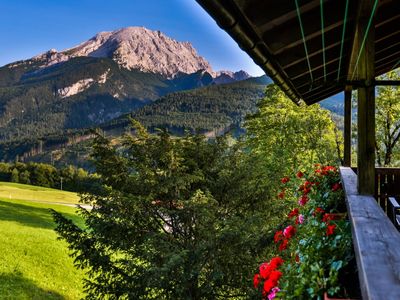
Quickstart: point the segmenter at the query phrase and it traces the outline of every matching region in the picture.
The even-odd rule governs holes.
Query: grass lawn
[[[9,199],[29,200],[36,201],[58,203],[75,204],[79,202],[79,198],[77,194],[71,192],[35,186],[15,183],[4,182],[0,182],[0,198]]]
[[[82,225],[82,220],[75,215],[75,208],[66,206],[47,203],[42,203],[26,200],[19,200],[7,197],[3,198],[5,193],[12,191],[21,198],[49,202],[52,196],[63,201],[55,200],[55,202],[66,202],[70,203],[78,199],[75,194],[37,187],[14,184],[1,183],[0,214],[0,299],[37,300],[48,299],[79,299],[83,296],[82,283],[83,272],[75,269],[73,265],[73,260],[69,257],[66,243],[57,239],[57,234],[53,231],[54,223],[48,208],[53,208]]]

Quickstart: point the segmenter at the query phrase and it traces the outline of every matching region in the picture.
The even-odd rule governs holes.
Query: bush
[[[284,299],[312,299],[320,297],[326,292],[330,295],[342,295],[346,296],[349,291],[344,289],[340,280],[340,274],[353,258],[352,243],[349,223],[338,212],[344,209],[344,197],[337,169],[331,166],[319,167],[308,175],[298,172],[295,176],[282,178],[281,183],[282,190],[278,194],[279,201],[283,201],[292,208],[288,215],[289,225],[275,232],[274,240],[279,257],[284,260],[280,274],[272,284],[268,277],[262,274],[265,264],[260,266],[260,271],[254,276],[254,284],[264,298],[272,299],[276,297]]]

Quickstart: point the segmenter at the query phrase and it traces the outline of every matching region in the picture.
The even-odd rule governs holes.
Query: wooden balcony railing
[[[376,168],[375,185],[375,196],[379,204],[383,210],[387,213],[388,211],[388,201],[389,197],[400,198],[400,168]]]
[[[375,168],[375,198],[382,209],[387,215],[394,225],[400,230],[400,168],[385,168],[381,167],[379,168]],[[356,174],[357,172],[357,168],[351,168]]]
[[[362,299],[374,299],[379,300],[396,299],[400,299],[400,234],[389,219],[376,200],[371,196],[359,195],[357,189],[357,175],[351,168],[345,167],[340,168],[341,177],[344,189],[349,219],[351,226],[354,249],[357,263]],[[385,175],[385,171],[379,172],[379,183],[385,186],[377,188],[382,199],[388,195],[388,191],[395,185],[388,185],[389,181],[398,177],[392,175]]]

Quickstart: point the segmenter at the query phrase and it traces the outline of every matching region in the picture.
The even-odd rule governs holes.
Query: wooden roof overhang
[[[309,105],[320,101],[345,90],[346,86],[355,84],[354,69],[360,47],[354,47],[355,35],[355,25],[365,3],[373,0],[212,0],[196,0],[216,21],[220,27],[230,34],[243,50],[247,52],[250,56],[294,102],[299,103],[302,99]],[[375,76],[379,76],[399,66],[400,58],[400,0],[379,0],[374,14],[375,38]]]

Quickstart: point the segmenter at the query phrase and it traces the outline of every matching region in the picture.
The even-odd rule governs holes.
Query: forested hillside
[[[161,98],[155,102],[114,120],[102,127],[105,129],[109,128],[122,127],[129,125],[129,117],[139,121],[152,132],[157,128],[168,128],[171,132],[181,134],[186,130],[203,132],[214,131],[217,133],[232,128],[239,128],[246,114],[253,112],[256,108],[256,102],[263,97],[266,85],[270,79],[264,76],[262,77],[249,79],[239,82],[222,85],[215,85],[187,91],[169,94]]]

